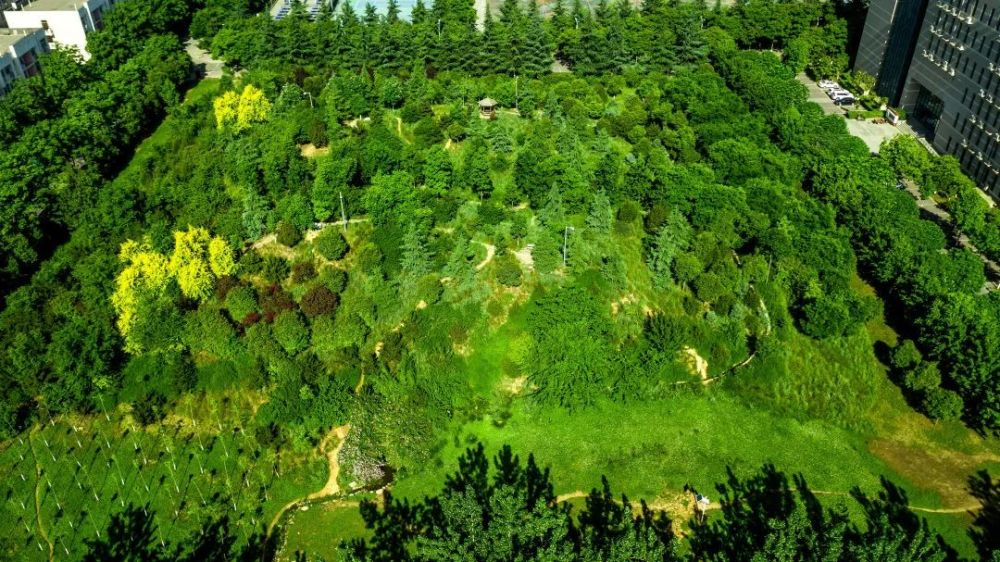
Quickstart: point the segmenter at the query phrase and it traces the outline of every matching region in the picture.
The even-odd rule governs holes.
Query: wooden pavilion
[[[496,119],[496,111],[499,104],[497,101],[487,97],[478,102],[480,113],[480,118],[485,119]]]

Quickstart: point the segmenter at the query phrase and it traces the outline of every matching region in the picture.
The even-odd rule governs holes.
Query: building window
[[[22,66],[23,72],[26,77],[32,77],[38,75],[40,71],[38,60],[33,48],[19,58]]]

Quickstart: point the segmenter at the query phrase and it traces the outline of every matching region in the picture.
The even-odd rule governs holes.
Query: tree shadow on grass
[[[1000,552],[1000,480],[994,480],[987,470],[982,470],[969,478],[969,489],[971,494],[980,501],[982,507],[975,517],[970,535],[982,558],[986,560],[995,552]]]
[[[883,477],[881,481],[882,490],[873,498],[856,488],[849,494],[861,507],[865,520],[852,523],[842,499],[829,509],[819,501],[820,493],[812,492],[802,474],[790,478],[769,463],[752,475],[742,479],[727,468],[727,482],[716,485],[722,514],[706,525],[694,525],[690,543],[695,559],[756,560],[812,560],[835,559],[939,562],[957,557],[955,551],[939,536],[929,531],[926,521],[914,514],[909,508],[905,491]]]
[[[265,553],[263,535],[258,530],[245,541],[238,537],[227,516],[217,517],[204,524],[200,530],[186,537],[161,542],[161,537],[169,536],[157,527],[152,511],[131,505],[113,515],[109,524],[99,538],[85,541],[87,550],[82,559],[86,562],[198,562],[212,560],[227,560],[237,562],[259,561]]]

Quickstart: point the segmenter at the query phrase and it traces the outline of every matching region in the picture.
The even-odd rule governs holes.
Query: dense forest
[[[256,559],[273,545],[261,525],[297,495],[273,483],[282,474],[308,489],[311,453],[324,449],[332,429],[347,427],[339,451],[342,487],[366,493],[451,468],[447,451],[460,450],[459,471],[420,488],[425,498],[365,497],[360,513],[370,534],[343,541],[348,560],[650,560],[707,559],[946,560],[959,554],[909,509],[904,490],[886,478],[879,489],[842,491],[855,510],[825,502],[772,466],[728,473],[719,514],[702,526],[613,496],[608,481],[577,510],[559,500],[546,469],[503,448],[495,460],[458,439],[463,425],[482,423],[500,432],[512,420],[662,407],[657,423],[679,414],[674,401],[707,399],[856,435],[878,434],[889,390],[932,421],[929,431],[976,432],[988,451],[1000,426],[1000,299],[985,287],[984,263],[940,226],[921,217],[913,198],[895,187],[902,178],[943,199],[961,229],[985,255],[1000,256],[999,220],[950,157],[931,156],[910,137],[896,137],[874,156],[843,122],[810,102],[798,76],[826,77],[848,72],[848,47],[865,8],[851,4],[749,0],[727,6],[661,1],[546,4],[508,0],[481,15],[465,0],[418,1],[405,17],[392,0],[384,11],[324,4],[314,19],[298,1],[276,22],[253,0],[125,0],[108,13],[103,30],[88,37],[89,63],[61,49],[43,58],[43,76],[21,81],[0,102],[0,181],[3,308],[0,312],[1,461],[15,474],[28,451],[40,483],[39,460],[63,450],[79,467],[59,477],[83,504],[93,471],[115,469],[110,482],[158,483],[165,493],[143,502],[118,490],[87,543],[84,559],[126,560],[129,549],[153,559],[202,559],[222,553]],[[198,80],[183,46],[190,37],[228,65],[224,78]],[[987,507],[969,535],[978,556],[991,557],[997,517]],[[12,481],[4,520],[33,534]],[[56,537],[84,544],[56,498]],[[996,503],[995,485],[984,472],[975,499]],[[493,119],[481,119],[478,101],[489,96],[500,105]],[[171,488],[196,510],[187,516],[164,496]],[[28,555],[16,536],[1,544],[11,556]],[[900,335],[872,342],[875,324]],[[110,443],[128,436],[127,461]],[[204,540],[184,541],[193,528]]]

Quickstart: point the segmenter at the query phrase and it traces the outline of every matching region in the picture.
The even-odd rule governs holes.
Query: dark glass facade
[[[928,0],[899,0],[895,7],[894,17],[892,21],[888,40],[875,88],[878,93],[888,98],[891,105],[898,106],[926,10]]]

